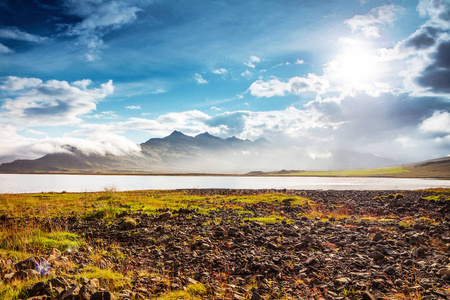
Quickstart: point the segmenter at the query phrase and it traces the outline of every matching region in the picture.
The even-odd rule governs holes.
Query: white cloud
[[[31,34],[21,30],[19,28],[13,27],[2,27],[4,28],[0,28],[0,38],[7,39],[19,40],[23,41],[39,43],[45,42],[47,39],[46,37],[42,37],[37,35]]]
[[[290,93],[296,94],[300,94],[306,92],[313,92],[319,94],[325,93],[329,86],[328,80],[320,76],[313,74],[309,73],[306,77],[299,77],[297,76],[289,79],[287,82],[283,82],[276,78],[268,81],[258,80],[252,83],[249,89],[251,95],[258,97],[264,97],[268,98],[276,96],[284,96]]]
[[[40,145],[48,144],[51,145],[55,145],[58,147],[63,147],[66,145],[74,146],[85,154],[96,154],[103,155],[110,154],[119,156],[124,155],[140,155],[140,146],[128,139],[116,133],[110,132],[108,126],[101,126],[101,125],[92,130],[81,130],[75,131],[62,138],[45,140],[40,143]],[[85,138],[82,138],[75,137],[77,136],[81,136]]]
[[[450,28],[449,16],[450,12],[450,3],[446,0],[441,1],[431,0],[420,0],[420,1],[417,7],[417,11],[419,12],[422,17],[429,17],[430,19],[427,23],[427,25],[434,25],[446,29]]]
[[[22,158],[36,158],[29,154],[29,147],[32,143],[37,141],[36,139],[28,138],[22,136],[17,133],[17,129],[15,126],[8,124],[0,124],[0,138],[3,142],[0,148],[0,162],[8,162],[13,160],[17,158],[17,155],[21,155]]]
[[[82,80],[76,81],[72,83],[72,85],[82,88],[82,89],[86,89],[88,86],[92,84],[92,81],[89,79],[84,79]]]
[[[15,52],[9,48],[1,43],[0,44],[0,54],[7,54]]]
[[[197,73],[195,73],[193,78],[194,78],[195,81],[199,84],[206,84],[209,82],[203,78],[201,74]]]
[[[26,129],[26,133],[27,132],[34,135],[45,135],[46,137],[47,133],[40,131],[39,131],[32,129]]]
[[[100,1],[96,0],[82,0],[78,1],[66,0],[65,5],[67,9],[67,13],[82,19],[79,23],[67,25],[67,29],[64,35],[71,36],[78,36],[78,43],[87,47],[88,51],[85,55],[85,59],[91,62],[97,60],[100,56],[101,50],[104,46],[103,35],[113,30],[116,30],[127,24],[134,22],[137,18],[137,13],[143,10],[142,9],[125,0]],[[143,5],[149,5],[142,2],[140,3]]]
[[[13,76],[8,76],[3,78],[0,85],[0,90],[6,91],[9,92],[13,92],[26,90],[31,88],[35,88],[42,84],[42,80],[37,78],[25,78]]]
[[[171,113],[159,116],[155,119],[135,118],[131,118],[124,122],[113,123],[108,125],[91,124],[82,126],[89,131],[78,131],[81,133],[88,134],[90,129],[94,132],[100,129],[104,131],[116,133],[125,132],[131,130],[135,130],[147,132],[153,135],[162,136],[166,136],[174,130],[178,130],[191,135],[195,135],[207,131],[212,134],[227,137],[234,135],[243,138],[255,139],[264,135],[269,136],[275,136],[280,135],[293,137],[306,136],[317,130],[327,130],[338,124],[331,125],[323,118],[322,114],[312,110],[306,111],[290,107],[285,110],[277,111],[266,111],[260,112],[246,111],[224,112],[215,116],[211,116],[203,112],[196,110],[187,111],[178,113]]]
[[[157,88],[157,89],[149,93],[152,94],[160,94],[167,93],[167,90],[163,88]]]
[[[287,109],[279,111],[247,112],[243,112],[242,117],[244,124],[242,131],[238,136],[242,138],[255,139],[265,135],[275,139],[279,136],[292,138],[307,137],[313,132],[325,130],[328,131],[330,125],[323,118],[322,114],[315,111],[298,109],[294,107],[288,107]],[[326,138],[327,134],[322,134],[318,139]]]
[[[306,62],[302,59],[297,59],[295,62],[295,64],[303,64]]]
[[[139,155],[141,150],[139,145],[120,135],[98,131],[85,138],[74,137],[69,135],[62,138],[50,138],[42,139],[28,146],[28,151],[31,153],[27,156],[37,156],[49,153],[60,153],[69,152],[66,146],[74,147],[86,155],[94,154],[99,155],[105,155],[109,154],[118,156],[129,155]]]
[[[276,96],[285,96],[285,93],[291,90],[288,82],[282,82],[278,79],[272,79],[269,81],[258,80],[253,82],[249,88],[251,95],[258,97],[264,97],[268,98]]]
[[[138,110],[142,108],[138,105],[132,105],[130,106],[126,106],[126,109],[134,110]]]
[[[403,81],[403,89],[413,95],[418,96],[443,97],[450,98],[450,69],[447,56],[450,50],[450,37],[448,30],[450,27],[450,6],[443,1],[420,1],[418,8],[419,12],[424,16],[431,17],[421,27],[405,39],[399,42],[392,49],[382,49],[379,51],[382,59],[390,62],[391,69],[395,67]]]
[[[64,136],[55,138],[43,137],[45,138],[27,138],[17,133],[18,128],[12,125],[0,125],[0,139],[9,142],[3,143],[0,149],[0,163],[6,162],[10,162],[16,159],[35,159],[49,153],[60,153],[69,152],[68,147],[74,147],[78,150],[87,155],[91,154],[104,155],[108,154],[117,155],[140,155],[140,146],[126,138],[114,132],[111,132],[111,126],[107,125],[96,124],[82,125],[82,129],[69,133],[64,134]],[[26,132],[39,136],[47,134],[31,129],[26,129]]]
[[[391,4],[389,5],[385,5],[371,9],[369,13],[365,15],[356,15],[351,18],[344,21],[344,23],[348,25],[351,28],[352,32],[360,31],[367,37],[380,37],[379,26],[385,24],[392,25],[396,18],[397,13],[401,11],[402,7]]]
[[[219,75],[223,75],[227,73],[228,71],[227,69],[223,68],[219,68],[214,70],[213,69],[213,73]]]
[[[251,71],[247,70],[243,72],[242,71],[241,76],[246,78],[249,79],[253,76],[253,73]]]
[[[206,131],[225,138],[234,135],[240,138],[253,140],[263,136],[278,144],[287,143],[297,143],[311,157],[318,159],[328,157],[331,150],[344,148],[367,153],[373,153],[405,160],[419,160],[433,149],[437,153],[448,150],[447,143],[450,125],[450,113],[443,110],[435,111],[434,107],[446,107],[444,103],[426,98],[421,99],[411,98],[405,94],[397,95],[388,93],[375,97],[360,92],[357,96],[348,96],[338,100],[328,98],[312,101],[302,108],[289,107],[283,110],[263,111],[252,111],[246,110],[221,113],[213,116],[197,110],[161,115],[153,119],[139,118],[131,118],[125,121],[102,124],[81,124],[77,130],[57,139],[27,139],[16,134],[12,125],[3,125],[1,136],[5,136],[8,146],[1,154],[9,155],[23,151],[24,155],[43,153],[47,151],[59,152],[65,151],[63,145],[72,145],[87,153],[109,153],[120,155],[127,153],[137,153],[136,145],[121,136],[127,131],[138,131],[145,132],[152,136],[166,136],[174,130],[179,130],[190,135],[195,135]],[[403,152],[409,147],[408,156]]]
[[[289,65],[292,64],[288,61],[287,61],[283,63],[280,63],[272,67],[272,68],[276,68]],[[261,70],[260,72],[264,71],[265,72],[267,71],[265,70]]]
[[[411,137],[403,135],[400,135],[395,141],[400,144],[403,148],[409,148],[416,147],[417,145],[416,141],[411,138]]]
[[[416,161],[430,158],[430,152],[434,157],[447,155],[450,144],[450,116],[447,99],[450,95],[450,69],[448,65],[448,54],[450,50],[450,37],[443,24],[450,11],[443,9],[442,2],[437,1],[433,7],[432,17],[439,21],[429,20],[417,31],[391,49],[387,49],[377,52],[372,45],[363,40],[342,40],[340,51],[333,60],[325,64],[321,76],[313,74],[282,80],[278,78],[261,79],[252,83],[248,90],[255,97],[271,97],[314,92],[319,96],[304,106],[304,114],[318,117],[317,127],[291,131],[289,127],[281,125],[282,121],[273,126],[261,126],[264,130],[260,131],[258,125],[250,126],[245,132],[254,136],[262,132],[266,135],[281,128],[292,137],[300,133],[308,137],[308,143],[313,147],[320,146],[320,139],[327,139],[328,147],[338,147],[344,144],[347,148],[362,152],[373,153],[406,161]],[[386,11],[391,5],[372,10],[369,15],[358,17],[349,22],[354,26],[354,30],[366,30],[369,35],[371,26],[380,35],[379,26],[392,23],[395,19],[396,9],[393,13]],[[227,125],[227,129],[236,128],[244,128],[244,125],[236,126]],[[390,146],[393,140],[396,145],[395,151]],[[290,116],[279,116],[288,120]],[[236,129],[235,134],[244,133]],[[294,121],[293,129],[297,125]]]
[[[419,126],[420,131],[427,133],[441,135],[450,135],[450,113],[445,111],[435,111],[432,116],[424,120],[423,121]]]
[[[223,109],[213,106],[212,108],[211,106],[211,110],[220,111]]]
[[[261,58],[252,55],[248,60],[243,63],[245,65],[251,68],[255,68],[257,66],[254,64],[261,62]]]
[[[141,9],[133,5],[128,1],[115,0],[111,1],[100,1],[84,0],[76,1],[66,0],[65,3],[69,13],[82,18],[81,22],[69,27],[67,34],[72,35],[80,35],[106,29],[116,29],[128,23],[135,21],[137,18],[137,14]]]
[[[85,115],[95,110],[97,102],[114,92],[114,87],[112,81],[100,85],[101,88],[87,89],[85,84],[83,89],[76,85],[72,85],[65,81],[51,80],[45,82],[36,78],[22,78],[10,76],[5,78],[1,84],[0,89],[9,97],[4,100],[1,108],[4,113],[0,119],[1,123],[17,124],[17,125],[25,128],[36,124],[54,126],[66,124],[75,124],[81,122],[80,116]]]
[[[209,130],[209,126],[205,125],[206,120],[212,118],[207,114],[197,110],[191,110],[178,113],[170,113],[158,116],[156,119],[136,118],[131,118],[126,121],[108,125],[108,132],[122,133],[131,130],[143,131],[158,136],[165,136],[169,134],[174,130],[178,130],[188,134],[198,134]],[[93,126],[91,125],[86,125],[85,127]],[[216,131],[210,131],[211,134]]]
[[[90,115],[85,116],[88,118],[101,119],[113,119],[118,117],[118,115],[113,111],[103,111],[98,114]]]

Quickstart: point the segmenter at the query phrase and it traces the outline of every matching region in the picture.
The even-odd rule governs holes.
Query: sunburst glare
[[[325,72],[330,76],[329,78],[345,87],[357,87],[360,85],[370,84],[379,80],[384,71],[384,66],[376,54],[376,49],[368,45],[361,41],[355,40],[345,40],[342,47],[334,60],[328,63],[325,68]]]

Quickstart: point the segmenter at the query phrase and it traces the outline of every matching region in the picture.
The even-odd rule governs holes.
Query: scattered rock
[[[309,258],[305,261],[305,265],[310,266],[310,265],[314,265],[318,262],[316,258],[315,257],[311,257]]]
[[[438,270],[437,274],[440,275],[445,275],[450,276],[450,267],[444,267],[446,268],[442,268]]]
[[[334,282],[340,285],[346,285],[350,283],[351,283],[351,279],[347,277],[339,277],[334,280]]]
[[[160,214],[157,219],[160,221],[165,221],[171,219],[173,216],[171,212],[165,212],[161,214]]]
[[[361,295],[361,299],[364,300],[376,300],[376,298],[369,292],[368,291],[364,291]]]
[[[384,236],[380,233],[376,233],[372,239],[373,242],[377,242],[383,240],[384,238]]]
[[[85,234],[88,241],[99,241],[98,247],[105,252],[95,264],[103,268],[110,268],[124,273],[130,271],[141,276],[130,275],[132,283],[123,291],[98,290],[106,286],[97,279],[78,278],[77,282],[59,277],[29,287],[38,298],[49,291],[63,300],[156,299],[163,293],[185,289],[193,285],[204,286],[207,292],[203,299],[261,299],[276,298],[311,299],[315,297],[330,299],[343,299],[345,289],[348,298],[370,300],[394,297],[404,291],[412,291],[424,297],[444,298],[433,292],[434,287],[449,286],[450,240],[449,204],[419,199],[435,192],[402,192],[402,197],[397,197],[397,192],[375,191],[291,191],[292,195],[306,196],[315,202],[314,210],[319,209],[325,214],[345,211],[352,215],[349,219],[329,218],[330,222],[306,218],[307,214],[313,210],[312,206],[299,207],[287,201],[252,203],[240,203],[243,209],[226,208],[210,211],[208,215],[200,214],[197,209],[184,208],[172,213],[165,209],[160,210],[160,215],[151,215],[133,211],[126,211],[117,216],[121,220],[111,224],[99,219],[78,219],[60,224],[68,224],[71,231]],[[73,276],[92,263],[92,254],[99,250],[83,245],[78,252],[61,255],[55,248],[46,257],[54,269],[64,262],[69,267],[74,263],[76,267],[67,271]],[[35,266],[41,259],[34,257],[17,263],[15,273],[12,262],[8,266],[0,260],[0,274],[5,282],[21,277],[38,276]],[[213,199],[209,193],[217,192],[221,195],[252,195],[263,192],[250,190],[188,190],[185,195],[199,195]],[[267,223],[244,220],[250,216],[258,218],[274,215],[283,216],[285,222]],[[399,224],[404,219],[411,220],[416,224]],[[364,215],[377,216],[384,221],[373,218],[364,219]],[[58,220],[51,220],[54,226],[58,226]],[[264,191],[276,195],[276,191]],[[234,207],[225,203],[223,207]],[[422,215],[433,221],[428,222]]]
[[[51,284],[43,282],[39,282],[27,288],[27,292],[28,296],[32,297],[35,296],[46,295],[51,296],[52,288],[51,289]]]
[[[69,287],[64,291],[61,294],[59,298],[61,299],[59,300],[79,300],[79,293],[82,286],[78,284],[74,284]]]
[[[123,230],[130,230],[134,229],[137,225],[138,224],[136,220],[130,217],[125,217],[120,220],[120,229]]]
[[[30,257],[26,259],[17,263],[15,266],[16,270],[22,270],[35,269],[36,267],[36,266],[40,260],[40,258],[38,257]]]
[[[91,296],[90,300],[114,300],[116,299],[114,295],[111,292],[107,291],[97,291]]]

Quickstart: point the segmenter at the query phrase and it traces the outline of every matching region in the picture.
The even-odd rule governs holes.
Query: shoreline
[[[182,177],[297,177],[301,178],[316,177],[345,178],[387,178],[410,179],[423,179],[450,180],[450,175],[442,176],[428,176],[424,175],[408,176],[395,176],[395,174],[358,175],[319,175],[321,174],[313,175],[301,175],[279,174],[237,174],[215,173],[86,173],[76,172],[72,173],[60,172],[41,172],[8,173],[0,173],[0,175],[76,175],[99,176],[151,176],[155,177],[159,176],[161,177],[165,176]],[[398,173],[402,175],[406,173]]]

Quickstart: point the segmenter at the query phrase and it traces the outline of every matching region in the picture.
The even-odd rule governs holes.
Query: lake
[[[330,190],[411,190],[431,188],[450,188],[450,180],[418,179],[388,178],[328,177],[257,177],[235,176],[142,176],[120,175],[74,175],[40,174],[0,174],[0,193],[28,193],[51,192],[87,192],[102,191],[110,188],[120,191],[132,190],[173,189],[219,188],[234,189],[292,189],[311,190],[315,189]]]

